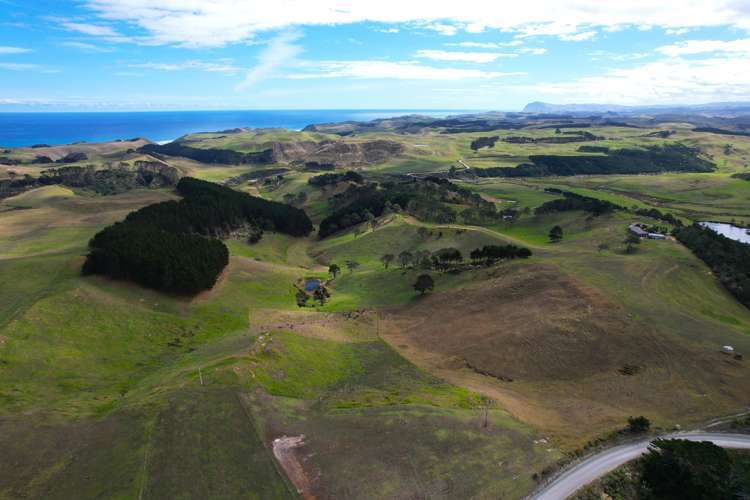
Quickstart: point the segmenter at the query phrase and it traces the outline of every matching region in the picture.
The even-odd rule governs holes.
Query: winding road
[[[617,446],[592,456],[565,471],[541,489],[528,498],[535,500],[562,500],[574,494],[579,489],[601,477],[627,462],[639,457],[646,452],[652,439],[648,439],[624,445]],[[709,441],[724,448],[745,449],[750,449],[750,435],[702,432],[687,432],[660,436],[665,439],[684,439],[692,441]]]

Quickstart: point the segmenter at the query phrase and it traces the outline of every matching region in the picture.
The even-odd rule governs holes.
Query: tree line
[[[716,167],[713,163],[699,157],[698,151],[681,144],[673,144],[661,146],[653,146],[643,149],[622,149],[610,151],[607,155],[595,156],[573,155],[529,155],[530,164],[525,163],[512,168],[496,167],[472,169],[471,173],[479,177],[530,177],[627,174],[677,172],[711,172]]]
[[[535,209],[535,214],[540,215],[555,212],[580,210],[591,213],[594,217],[622,209],[622,207],[618,205],[608,201],[582,195],[568,191],[564,191],[554,188],[546,188],[545,192],[556,194],[561,194],[563,198],[548,201]]]
[[[259,152],[243,153],[237,151],[226,149],[203,149],[190,147],[178,142],[172,142],[164,145],[154,144],[147,144],[139,148],[137,152],[146,153],[185,157],[203,163],[228,164],[234,165],[249,164],[267,164],[273,162],[273,149],[267,149]]]
[[[421,250],[413,252],[406,250],[397,255],[388,253],[381,256],[380,260],[386,270],[396,261],[402,269],[409,267],[431,270],[448,271],[464,263],[464,256],[460,250],[453,247],[446,247],[433,252],[426,250]],[[469,255],[472,265],[492,266],[499,261],[520,258],[524,259],[532,256],[532,252],[527,248],[510,244],[508,245],[488,245],[472,250]]]
[[[127,279],[148,287],[179,294],[193,294],[212,287],[228,262],[228,249],[218,238],[226,237],[233,231],[246,226],[271,229],[294,236],[306,236],[312,231],[312,224],[303,210],[255,197],[216,184],[187,177],[180,180],[176,190],[184,197],[179,201],[169,201],[150,205],[130,213],[123,221],[108,227],[96,234],[89,243],[89,253],[83,268],[84,274],[102,274],[118,279]]]
[[[347,181],[359,184],[364,183],[364,177],[359,173],[352,171],[348,171],[344,173],[327,173],[315,176],[308,179],[308,184],[312,186],[319,187],[330,185],[334,185],[338,183]]]
[[[745,306],[750,308],[750,245],[730,239],[707,228],[695,224],[691,226],[677,228],[674,232],[676,238],[709,266],[722,284]]]

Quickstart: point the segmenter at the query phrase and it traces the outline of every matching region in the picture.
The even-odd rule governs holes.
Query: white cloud
[[[485,31],[487,27],[486,26],[486,25],[482,23],[476,22],[477,23],[472,23],[468,24],[465,28],[466,32],[471,33],[481,33]]]
[[[0,62],[0,69],[12,71],[20,71],[40,69],[40,66],[36,64],[24,63],[14,63]]]
[[[737,56],[688,61],[681,59],[666,59],[649,63],[633,68],[612,70],[602,75],[586,77],[567,82],[549,82],[522,88],[540,95],[546,95],[560,102],[592,102],[626,104],[667,104],[674,103],[747,100],[750,86],[750,58]]]
[[[492,52],[467,52],[453,51],[431,50],[417,50],[416,57],[442,61],[454,61],[478,63],[488,63],[493,62],[499,58],[513,58],[518,56],[517,54]]]
[[[524,47],[517,50],[521,53],[522,53],[534,55],[542,55],[547,53],[549,51],[545,48],[536,48]]]
[[[103,53],[112,52],[113,48],[105,47],[89,43],[74,41],[66,41],[59,44],[62,46],[76,49],[81,50],[85,52],[98,53]]]
[[[473,69],[443,68],[437,68],[410,61],[397,62],[381,61],[324,61],[324,62],[308,64],[308,71],[287,75],[291,79],[338,78],[385,79],[410,80],[449,80],[488,79],[527,75],[522,72],[491,72]]]
[[[597,31],[586,31],[582,32],[573,34],[562,34],[558,37],[562,40],[567,41],[582,41],[589,40],[593,38],[597,35]]]
[[[443,1],[439,0],[316,0],[278,0],[271,2],[251,0],[84,0],[85,4],[103,19],[130,23],[148,34],[148,43],[193,46],[218,46],[246,41],[262,31],[287,29],[292,26],[344,24],[369,21],[389,24],[414,23],[437,26],[446,34],[454,34],[459,27],[498,29],[527,36],[575,36],[583,30],[605,29],[611,30],[624,26],[651,26],[669,29],[704,27],[732,27],[750,30],[750,10],[742,0],[678,0],[607,2],[599,0],[527,0],[515,3],[511,9],[505,2],[488,2],[484,0]]]
[[[641,59],[654,55],[651,53],[644,52],[642,53],[617,53],[608,51],[600,50],[589,53],[593,61],[594,60],[628,61]]]
[[[6,55],[7,54],[15,54],[26,53],[31,52],[32,49],[24,48],[20,47],[6,46],[0,46],[0,54]]]
[[[151,62],[143,63],[129,64],[128,67],[164,71],[173,71],[196,70],[211,72],[231,74],[236,74],[243,69],[233,65],[228,60],[222,60],[218,62],[211,62],[192,60],[176,63],[157,63]]]
[[[458,32],[458,28],[456,26],[440,23],[433,23],[424,26],[424,28],[435,31],[445,36],[454,36]]]
[[[69,31],[74,31],[93,36],[102,37],[114,37],[121,36],[114,29],[108,26],[104,26],[92,24],[64,21],[60,25]]]
[[[736,53],[744,53],[750,55],[750,38],[731,41],[705,40],[691,40],[657,48],[656,51],[671,57],[675,57],[685,55],[691,55],[705,53],[721,52]]]
[[[445,46],[456,46],[470,48],[480,48],[495,49],[505,47],[519,46],[523,44],[523,40],[515,40],[508,42],[471,42],[471,41],[455,43],[446,43]]]
[[[298,54],[302,52],[302,47],[294,43],[302,36],[298,31],[291,30],[283,33],[272,39],[264,49],[260,53],[258,57],[258,64],[249,71],[242,82],[238,85],[238,89],[245,89],[254,85],[258,82],[273,75],[286,64],[294,60]]]
[[[669,35],[676,36],[682,35],[688,33],[690,30],[686,28],[670,28],[665,30],[665,34]]]
[[[66,30],[81,33],[87,35],[104,39],[113,42],[130,42],[132,39],[121,34],[116,30],[110,26],[72,21],[67,19],[61,19],[51,18],[51,20],[59,22],[60,27]]]

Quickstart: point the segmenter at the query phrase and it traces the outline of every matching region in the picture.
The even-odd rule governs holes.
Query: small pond
[[[316,291],[320,286],[322,282],[318,279],[312,278],[307,278],[309,279],[305,279],[304,286],[305,291],[309,293]]]
[[[701,222],[700,225],[710,229],[730,239],[744,243],[750,244],[750,234],[748,234],[748,229],[731,225],[733,224],[714,222]]]

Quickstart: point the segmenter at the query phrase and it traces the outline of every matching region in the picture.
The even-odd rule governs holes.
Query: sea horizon
[[[0,112],[0,147],[27,147],[39,144],[59,145],[80,142],[103,142],[143,137],[154,142],[170,142],[188,133],[211,132],[236,128],[283,128],[291,130],[300,130],[311,124],[350,121],[365,121],[414,114],[423,114],[437,117],[474,112],[478,110],[430,109],[366,109],[270,110],[240,110],[130,111],[14,111]]]

